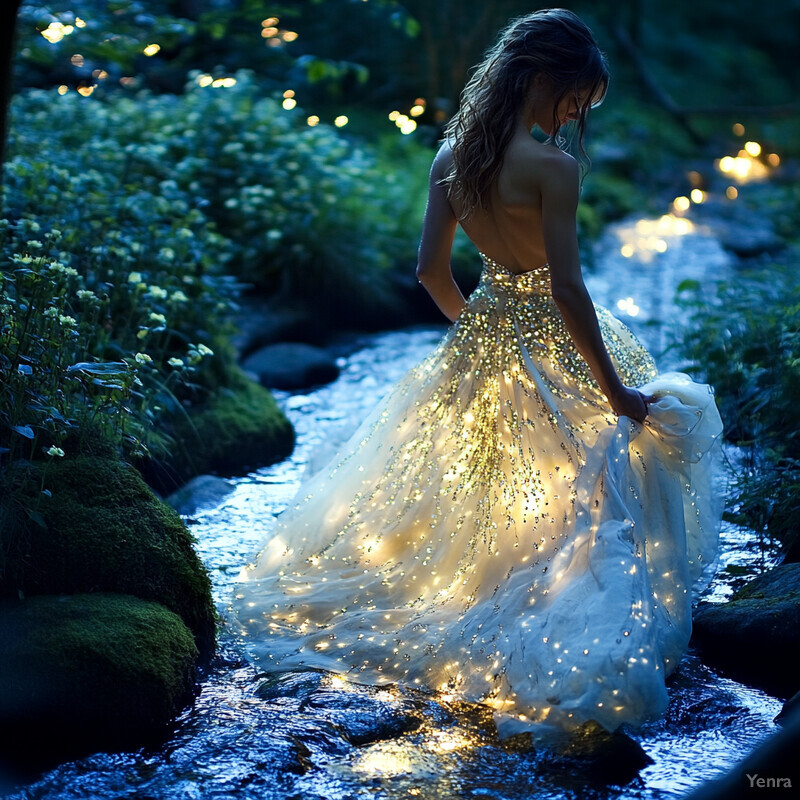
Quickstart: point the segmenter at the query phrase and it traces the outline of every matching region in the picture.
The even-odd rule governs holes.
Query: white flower
[[[159,254],[160,258],[166,261],[173,261],[175,257],[175,251],[171,248],[165,247],[160,249]]]
[[[76,320],[72,316],[64,315],[59,314],[59,322],[66,327],[73,327],[77,324]]]
[[[212,349],[203,344],[199,344],[197,347],[198,352],[203,356],[211,356],[214,354]]]
[[[141,340],[143,340],[147,336],[149,332],[147,328],[141,328],[137,333],[137,338]]]
[[[182,290],[175,290],[169,298],[174,302],[188,302],[189,299]]]
[[[22,264],[28,264],[32,263],[33,259],[30,255],[23,255],[16,252],[12,257],[12,261]]]
[[[184,366],[184,361],[179,358],[173,357],[168,360],[168,365],[175,368]]]
[[[35,240],[29,240],[26,244],[29,249],[36,250],[42,249],[43,245],[41,241]]]
[[[148,288],[148,294],[155,299],[163,299],[167,297],[167,291],[161,287],[154,285],[150,285]]]
[[[282,238],[282,232],[276,229],[272,229],[267,232],[266,236],[269,241],[276,241]]]
[[[166,325],[166,317],[162,314],[154,312],[150,312],[149,319],[153,322],[157,323],[159,325]]]
[[[131,283],[137,284],[142,282],[142,277],[141,273],[137,272],[131,272],[128,277],[128,282]]]
[[[46,454],[52,457],[64,457],[65,453],[63,449],[55,446],[51,446],[46,452]]]
[[[95,294],[90,290],[82,289],[77,291],[77,297],[82,300],[91,301],[97,299]]]
[[[140,364],[147,364],[152,363],[152,359],[149,354],[138,352],[140,353],[136,353],[134,357],[136,362]]]
[[[50,318],[57,318],[60,314],[59,310],[55,307],[50,307],[46,308],[44,312],[44,316]]]

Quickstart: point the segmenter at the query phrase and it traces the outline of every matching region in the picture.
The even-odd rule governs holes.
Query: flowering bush
[[[236,84],[223,90],[191,84],[184,96],[121,96],[106,100],[32,89],[13,98],[2,215],[7,218],[0,237],[0,267],[4,270],[4,398],[17,410],[2,421],[0,436],[9,462],[30,445],[29,458],[43,458],[42,442],[60,448],[61,435],[85,421],[86,402],[75,370],[66,381],[58,370],[47,366],[47,381],[36,389],[62,417],[24,417],[32,411],[16,396],[45,377],[34,362],[46,365],[58,354],[59,370],[77,363],[126,365],[112,379],[125,385],[109,389],[119,414],[107,410],[89,415],[103,431],[132,452],[169,448],[157,424],[164,414],[181,413],[188,399],[196,405],[211,391],[226,383],[228,318],[241,279],[312,311],[334,313],[355,305],[389,305],[388,276],[396,259],[412,264],[425,190],[428,152],[410,142],[394,145],[394,152],[358,147],[328,126],[308,127],[298,109],[288,112],[274,99],[262,97],[246,73],[237,74]],[[402,171],[393,166],[402,161],[412,167]],[[34,439],[28,440],[19,430],[34,431]]]
[[[373,146],[357,146],[329,125],[308,126],[299,107],[286,111],[277,100],[263,95],[246,72],[238,72],[235,85],[217,89],[190,81],[184,96],[119,96],[107,102],[70,93],[62,97],[53,92],[29,91],[14,100],[9,171],[14,195],[25,195],[25,210],[37,210],[60,220],[66,210],[70,217],[69,244],[85,241],[86,224],[115,231],[122,220],[139,229],[147,227],[150,235],[137,241],[171,273],[187,254],[194,262],[203,261],[207,270],[221,267],[262,290],[317,313],[334,307],[338,312],[355,304],[391,303],[386,292],[391,269],[398,261],[412,269],[424,200],[430,150],[405,140],[388,159],[380,159]],[[131,255],[142,261],[121,225],[122,238],[108,243],[123,259]],[[79,212],[78,200],[97,208],[96,220],[86,221]],[[41,142],[47,140],[49,149],[43,154]]]

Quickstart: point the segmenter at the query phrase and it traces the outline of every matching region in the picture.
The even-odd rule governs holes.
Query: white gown
[[[683,655],[690,637],[692,589],[707,577],[717,544],[720,506],[712,491],[712,462],[722,427],[711,389],[677,373],[658,375],[651,357],[630,331],[604,308],[596,307],[604,340],[623,381],[657,397],[644,424],[616,418],[570,336],[552,298],[547,266],[518,275],[484,256],[482,279],[463,312],[435,350],[396,386],[329,465],[307,481],[277,523],[256,562],[244,569],[234,595],[235,625],[252,657],[266,670],[322,668],[362,683],[406,685],[491,705],[501,736],[532,728],[544,721],[569,729],[592,719],[610,730],[658,715],[666,707],[665,679]]]

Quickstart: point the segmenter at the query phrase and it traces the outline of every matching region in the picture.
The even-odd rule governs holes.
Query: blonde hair
[[[587,161],[583,145],[587,113],[604,95],[608,85],[609,75],[606,59],[599,49],[590,30],[573,12],[563,9],[543,9],[513,20],[502,33],[498,41],[478,66],[462,92],[459,111],[445,129],[445,136],[451,143],[454,167],[445,180],[450,198],[461,210],[461,218],[465,219],[477,208],[487,208],[490,190],[498,175],[522,105],[533,80],[538,74],[546,77],[553,86],[555,97],[551,140],[563,148],[565,144],[556,110],[561,100],[570,93],[589,92],[578,110],[577,133],[579,155],[583,163]]]

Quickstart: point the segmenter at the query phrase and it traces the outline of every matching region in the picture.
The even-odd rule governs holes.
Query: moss
[[[176,512],[156,497],[134,468],[119,461],[89,456],[78,456],[50,465],[46,482],[53,496],[41,506],[47,527],[29,526],[27,546],[22,566],[23,582],[19,587],[0,581],[0,593],[13,596],[21,588],[25,594],[73,594],[97,591],[121,593],[159,602],[178,615],[195,635],[200,652],[206,657],[213,651],[215,638],[214,610],[208,574],[194,550],[192,537]]]
[[[3,676],[0,701],[0,751],[13,759],[59,759],[97,750],[140,745],[162,730],[191,698],[197,650],[191,633],[178,616],[157,603],[123,595],[99,593],[68,596],[43,595],[23,600],[0,600],[0,672]]]
[[[172,465],[181,478],[185,479],[208,472],[225,475],[243,474],[248,471],[281,460],[290,454],[294,445],[294,431],[269,391],[246,377],[239,369],[232,371],[229,388],[219,388],[206,407],[190,412],[189,416],[177,422],[175,434],[182,444],[182,455],[176,454]]]

